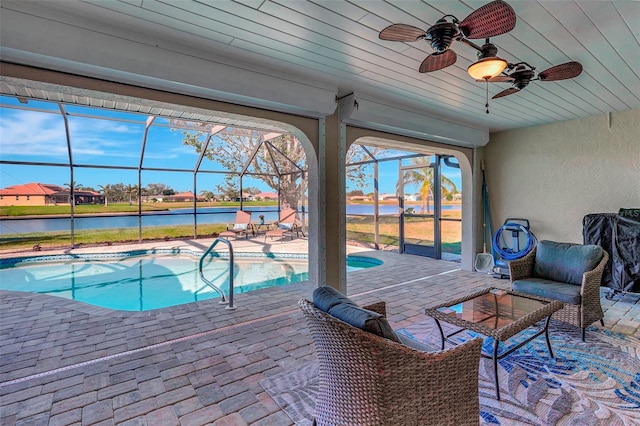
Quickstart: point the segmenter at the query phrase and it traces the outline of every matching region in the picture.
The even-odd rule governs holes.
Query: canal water
[[[62,231],[70,229],[70,220],[67,216],[58,218],[12,218],[0,220],[0,235],[21,234],[35,232]],[[74,229],[83,229],[128,228],[138,227],[138,214],[128,215],[82,216],[75,216],[74,221]],[[193,209],[188,208],[159,212],[142,213],[142,227],[193,224]],[[198,208],[197,224],[220,223],[234,223],[236,208]],[[245,211],[252,211],[252,220],[257,223],[259,214],[264,214],[266,221],[273,221],[278,219],[277,206],[247,207]],[[373,215],[374,206],[369,204],[347,204],[347,215]],[[398,209],[397,205],[379,205],[379,213],[383,215],[398,214]],[[443,210],[460,209],[460,205],[442,205]],[[415,211],[419,212],[419,205],[415,205]]]

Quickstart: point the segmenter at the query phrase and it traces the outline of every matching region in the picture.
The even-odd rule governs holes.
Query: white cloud
[[[60,115],[35,111],[19,110],[14,110],[3,108],[0,115],[0,151],[4,157],[11,156],[28,156],[33,158],[44,157],[49,161],[57,162],[68,161],[68,155],[64,122]],[[88,119],[77,117],[70,117],[69,122],[70,137],[74,156],[127,157],[139,158],[142,139],[142,131],[135,125],[131,125],[105,120]]]
[[[61,118],[50,114],[28,111],[15,111],[3,109],[0,115],[0,150],[4,156],[11,155],[23,155],[27,153],[40,153],[55,157],[63,156],[68,157],[64,124]]]
[[[69,161],[64,121],[60,114],[0,107],[0,152],[4,159],[11,159],[59,163],[65,163]],[[68,122],[74,162],[79,163],[115,165],[136,165],[140,156],[144,132],[144,123],[138,124],[76,116],[69,116]],[[148,137],[145,160],[160,160],[165,164],[171,164],[175,167],[192,167],[197,158],[194,147],[182,145],[182,134],[160,127],[153,128]]]

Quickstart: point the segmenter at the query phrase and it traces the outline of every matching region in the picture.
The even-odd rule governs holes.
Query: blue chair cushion
[[[234,230],[246,230],[248,228],[248,224],[243,223],[239,224],[241,223],[237,224],[234,224],[233,229]]]
[[[293,228],[293,223],[279,223],[278,226],[279,229],[290,230],[294,229]]]
[[[566,243],[559,243],[545,240],[538,243],[536,254],[534,268],[534,278],[541,278],[562,283],[567,283],[575,285],[582,285],[583,273],[587,272],[595,268],[601,260],[603,255],[603,251],[602,247],[594,245],[585,245]]]
[[[360,329],[377,335],[399,343],[400,341],[384,316],[360,307],[346,296],[333,288],[329,286],[322,286],[315,289],[313,293],[313,303],[319,309],[342,321]]]
[[[581,305],[581,286],[577,286],[573,284],[564,283],[541,278],[530,278],[528,279],[517,280],[512,283],[512,289],[515,291],[542,297],[561,301],[565,303],[576,305]]]

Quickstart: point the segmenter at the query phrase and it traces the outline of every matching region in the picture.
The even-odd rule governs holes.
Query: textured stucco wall
[[[489,190],[494,231],[509,217],[526,218],[530,220],[532,232],[540,239],[548,239],[557,241],[582,243],[582,219],[588,213],[616,212],[621,208],[640,208],[640,109],[558,123],[490,134],[490,141],[483,151]]]

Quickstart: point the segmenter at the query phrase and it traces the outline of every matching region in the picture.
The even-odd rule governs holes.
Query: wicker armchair
[[[608,253],[603,250],[601,259],[595,268],[583,272],[581,286],[576,290],[579,291],[578,303],[571,303],[566,300],[558,299],[564,302],[564,308],[553,314],[552,318],[581,328],[581,339],[585,342],[585,331],[588,326],[597,321],[604,325],[603,319],[604,315],[600,300],[600,288],[603,272],[609,258]],[[513,290],[532,293],[526,289],[518,286],[518,282],[535,279],[535,270],[537,247],[523,258],[511,261],[509,265],[511,284]],[[536,295],[556,299],[545,290],[548,281],[542,283],[538,286],[540,291],[532,292]]]
[[[395,425],[477,425],[479,421],[478,371],[480,359],[481,339],[475,339],[464,344],[441,352],[422,352],[347,324],[316,308],[312,302],[302,299],[299,303],[311,332],[319,361],[319,388],[316,403],[316,417],[314,423],[321,426],[356,425],[378,426]],[[385,310],[384,302],[364,308],[383,314]]]

